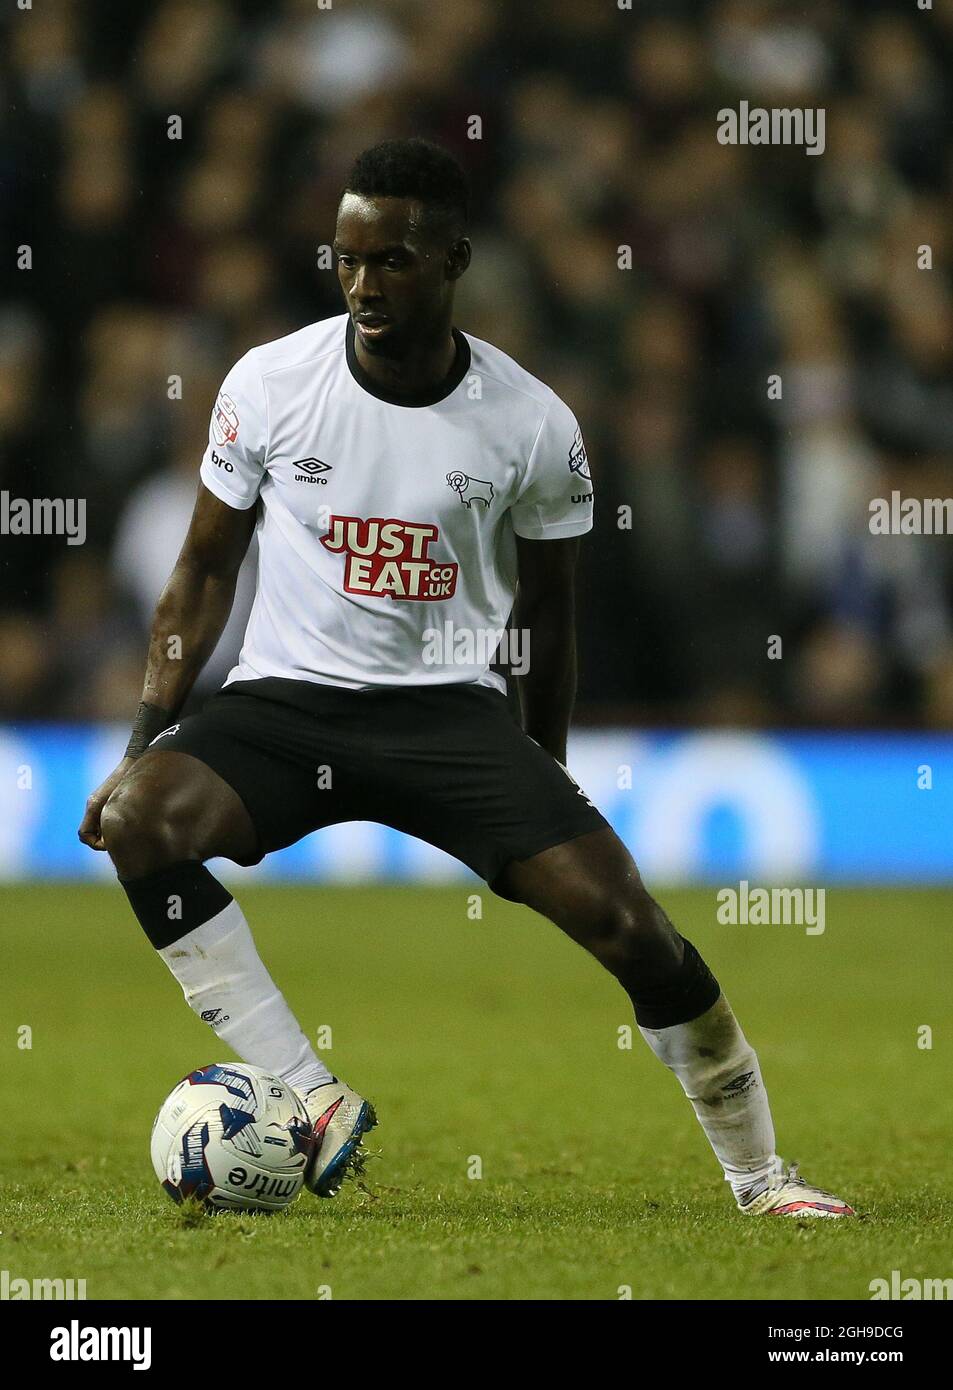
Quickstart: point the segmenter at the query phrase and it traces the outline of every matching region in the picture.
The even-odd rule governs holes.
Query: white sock
[[[711,1009],[693,1021],[658,1030],[639,1029],[656,1056],[677,1076],[721,1165],[736,1197],[778,1169],[773,1122],[757,1056],[745,1038],[726,999],[721,995]]]
[[[287,1004],[260,959],[243,912],[234,899],[220,913],[158,952],[178,981],[191,1008],[246,1062],[275,1074],[301,1094],[332,1079],[331,1074],[316,1055]]]

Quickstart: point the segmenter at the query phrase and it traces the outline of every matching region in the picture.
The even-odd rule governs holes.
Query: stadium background
[[[81,801],[119,754],[139,693],[149,618],[186,526],[211,403],[226,368],[250,346],[341,309],[335,271],[316,268],[352,154],[381,136],[425,134],[450,146],[474,182],[474,264],[460,287],[458,324],[510,352],[572,404],[584,428],[597,484],[597,532],[584,548],[579,597],[580,687],[573,765],[653,876],[672,881],[751,875],[940,880],[953,875],[948,777],[953,719],[953,576],[948,538],[870,536],[870,498],[951,494],[953,305],[950,280],[952,7],[888,3],[639,0],[631,13],[597,0],[494,4],[486,0],[338,0],[332,5],[169,0],[150,6],[59,0],[1,20],[0,211],[5,282],[0,320],[0,486],[12,496],[86,497],[88,542],[69,548],[61,537],[0,537],[0,872],[9,877],[108,873],[74,838]],[[343,826],[262,866],[263,875],[442,878],[457,871],[439,856],[379,829]],[[715,138],[716,111],[745,97],[753,104],[825,107],[827,151],[816,159],[795,148],[721,146]],[[231,665],[252,580],[250,565],[237,614],[201,684],[211,690]],[[16,247],[32,247],[32,270],[16,269]],[[767,398],[771,372],[783,378],[783,400]],[[920,245],[932,246],[934,269],[917,269]],[[783,660],[767,659],[770,636],[783,638]],[[169,115],[181,116],[182,139],[168,139]],[[632,530],[616,525],[619,506],[631,507]],[[481,139],[467,139],[470,116],[482,119]]]
[[[610,0],[335,0],[329,11],[308,0],[38,0],[22,11],[10,1],[0,24],[0,492],[88,499],[88,543],[0,535],[0,1171],[0,1274],[85,1279],[92,1299],[402,1299],[868,1299],[873,1279],[948,1277],[953,1217],[948,1170],[953,657],[949,539],[870,536],[869,499],[951,493],[951,3],[865,0],[635,0],[630,12]],[[739,1219],[678,1086],[642,1049],[625,995],[585,952],[528,910],[489,894],[426,847],[373,826],[332,829],[264,863],[238,893],[264,959],[329,1066],[378,1104],[381,1162],[331,1204],[301,1198],[280,1221],[181,1219],[153,1180],[146,1137],[163,1095],[216,1047],[137,927],[105,861],[75,838],[84,798],[119,758],[138,699],[149,614],[187,524],[211,402],[226,369],[248,346],[340,309],[334,272],[315,269],[351,155],[379,136],[430,134],[459,153],[475,184],[474,264],[460,287],[459,325],[511,352],[570,401],[582,423],[598,480],[597,532],[582,549],[580,706],[569,764],[618,826],[672,919],[710,962],[761,1057],[783,1154],[870,1219],[804,1225]],[[716,113],[740,102],[826,108],[826,153],[719,145]],[[717,922],[715,888],[745,880],[827,890],[825,928]],[[223,647],[203,683],[210,690],[231,660]],[[751,1309],[732,1345],[757,1344]],[[933,247],[934,270],[915,269],[920,245]],[[768,401],[769,373],[782,374],[783,400]],[[616,507],[632,506],[633,530],[615,527]],[[166,138],[169,115],[182,116],[182,141]],[[465,139],[469,116],[482,117],[482,140]],[[783,638],[783,660],[767,659],[769,636]]]

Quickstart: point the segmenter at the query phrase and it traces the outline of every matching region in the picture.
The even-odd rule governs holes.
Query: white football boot
[[[856,1215],[854,1210],[843,1200],[824,1190],[812,1186],[798,1176],[798,1164],[792,1164],[787,1172],[781,1162],[777,1172],[740,1196],[737,1202],[740,1212],[755,1215],[773,1215],[818,1218],[836,1218]]]
[[[312,1090],[302,1098],[311,1124],[310,1142],[312,1151],[305,1173],[305,1185],[319,1197],[331,1197],[336,1195],[346,1178],[359,1176],[367,1158],[362,1146],[362,1136],[377,1125],[377,1117],[373,1106],[337,1078]]]

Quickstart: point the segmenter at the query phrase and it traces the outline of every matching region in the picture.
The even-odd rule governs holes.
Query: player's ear
[[[455,280],[463,275],[470,264],[472,247],[468,238],[462,236],[452,243],[448,251],[446,261],[446,274],[448,279]]]

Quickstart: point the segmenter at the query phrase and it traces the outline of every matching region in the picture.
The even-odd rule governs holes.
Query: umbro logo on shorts
[[[180,725],[179,723],[175,723],[162,731],[152,740],[149,746],[153,745],[164,737],[173,735],[178,732]]]
[[[556,761],[567,777],[576,789],[576,794],[585,800],[587,804],[594,809],[596,809],[593,802],[589,799],[585,791],[580,786],[573,775],[569,770],[568,767],[557,759]]]

